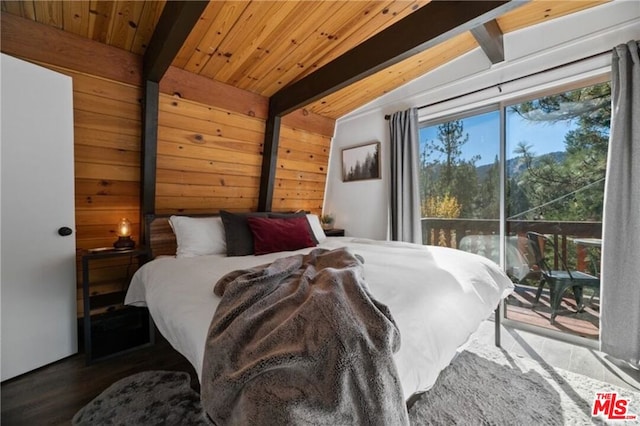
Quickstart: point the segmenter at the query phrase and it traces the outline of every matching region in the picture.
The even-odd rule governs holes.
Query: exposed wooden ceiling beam
[[[494,19],[470,30],[471,32],[480,45],[485,54],[493,64],[499,63],[504,61],[504,53],[503,34],[496,20]]]
[[[271,97],[270,105],[275,109],[274,114],[281,116],[321,98],[435,45],[447,39],[476,27],[524,4],[524,1],[433,1],[352,49],[301,80],[280,90]]]
[[[158,83],[171,64],[190,33],[209,3],[207,0],[196,0],[192,1],[167,1],[144,56],[143,63],[143,79],[153,81]]]
[[[128,84],[140,86],[142,81],[142,59],[139,55],[92,40],[48,25],[8,13],[0,12],[0,48],[2,52],[13,56],[81,72]]]

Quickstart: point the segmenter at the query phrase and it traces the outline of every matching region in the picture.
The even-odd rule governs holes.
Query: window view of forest
[[[515,105],[507,109],[507,218],[577,221],[602,221],[604,186],[611,114],[611,89],[608,82]],[[513,127],[523,122],[529,123],[532,131],[539,127],[560,126],[571,124],[571,128],[558,143],[558,150],[542,154],[538,153],[535,141],[526,139],[518,140],[508,137]]]
[[[540,272],[526,235],[528,231],[538,232],[550,238],[541,248],[546,259],[556,269],[562,268],[560,258],[572,269],[582,271],[597,277],[601,249],[596,241],[600,241],[611,112],[611,88],[609,82],[541,97],[505,107],[485,110],[472,115],[462,116],[420,128],[420,182],[422,217],[423,243],[452,247],[481,255],[501,264],[516,285],[514,293],[505,300],[505,318],[552,329],[550,291],[540,292]],[[560,310],[568,322],[563,324],[563,331],[598,339],[600,301],[597,290],[587,289],[583,295],[590,294],[589,305],[577,313],[577,300],[568,292]],[[501,171],[504,170],[505,236],[500,233]],[[594,241],[592,246],[579,246],[579,238]],[[505,150],[504,164],[499,161],[501,142]],[[500,261],[503,247],[504,263]]]
[[[420,184],[422,217],[499,219],[499,115],[498,110],[473,117],[446,122],[430,128],[421,128]],[[485,144],[484,151],[481,155],[472,149],[473,144]],[[429,138],[429,133],[435,134],[435,138]]]
[[[611,111],[610,106],[611,89],[609,82],[543,97],[505,108],[506,134],[506,201],[508,218],[530,220],[600,221],[602,217],[604,182]],[[420,162],[420,180],[423,217],[483,219],[499,219],[499,176],[500,166],[498,157],[500,136],[498,111],[486,113],[422,128],[420,132],[421,155]]]

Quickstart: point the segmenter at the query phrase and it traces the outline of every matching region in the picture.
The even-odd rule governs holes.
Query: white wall
[[[387,239],[387,216],[386,206],[388,197],[389,149],[387,141],[387,121],[366,116],[365,120],[354,122],[355,125],[343,125],[337,124],[336,133],[332,142],[327,180],[327,185],[323,212],[333,214],[335,218],[334,226],[338,228],[344,228],[346,236],[358,236],[383,240]],[[341,156],[342,148],[374,141],[381,141],[381,179],[347,182],[342,182],[342,173]]]
[[[346,229],[346,235],[386,240],[388,224],[389,164],[389,140],[388,123],[384,118],[385,114],[446,100],[440,104],[419,110],[420,119],[429,119],[478,106],[531,91],[531,87],[548,87],[608,72],[612,47],[640,37],[640,0],[623,0],[613,2],[509,34],[504,35],[505,62],[493,66],[479,48],[397,89],[338,120],[331,150],[324,208],[324,212],[335,214],[337,227]],[[344,183],[341,178],[341,149],[371,141],[381,141],[382,179]],[[482,91],[469,96],[462,95],[500,83],[590,57],[590,59],[500,87]]]

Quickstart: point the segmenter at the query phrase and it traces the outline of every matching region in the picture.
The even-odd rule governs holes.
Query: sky
[[[532,146],[531,150],[537,155],[564,150],[564,137],[567,132],[578,127],[574,122],[544,123],[527,121],[512,112],[507,112],[507,159],[515,157],[513,151],[521,140]],[[469,140],[462,148],[462,158],[467,160],[476,155],[482,156],[475,165],[491,164],[499,153],[499,111],[493,111],[463,119],[464,132],[469,135]],[[421,128],[420,133],[421,152],[425,141],[437,141],[437,125]]]

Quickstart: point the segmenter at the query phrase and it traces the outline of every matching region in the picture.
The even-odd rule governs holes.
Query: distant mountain
[[[516,177],[521,174],[526,170],[526,166],[522,157],[507,159],[506,169],[508,177]],[[543,159],[549,157],[553,158],[558,163],[564,162],[566,158],[566,152],[562,151],[559,151],[536,156],[533,161],[534,165]],[[476,167],[477,177],[478,175],[478,181],[483,181],[487,176],[494,163],[482,165]]]
[[[525,161],[520,157],[507,160],[506,170],[509,178],[517,177],[523,173],[526,169]],[[558,163],[564,162],[566,158],[566,152],[562,151],[558,151],[541,155],[534,158],[533,163],[534,165],[543,159],[549,157],[553,158]],[[481,165],[476,167],[478,182],[481,182],[485,180],[494,163]],[[442,168],[442,164],[436,164],[429,167],[434,179],[439,179]]]

